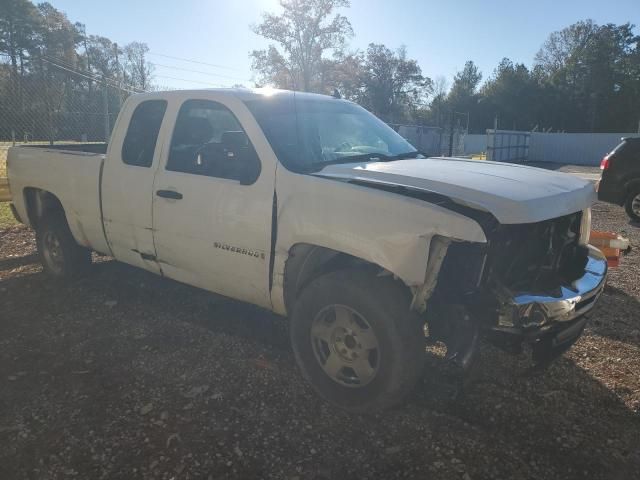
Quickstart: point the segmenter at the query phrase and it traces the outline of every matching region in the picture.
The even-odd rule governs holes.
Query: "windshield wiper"
[[[316,162],[310,163],[310,170],[315,171],[319,170],[329,165],[355,163],[365,161],[392,162],[391,161],[416,158],[426,158],[425,155],[418,151],[409,151],[411,152],[406,152],[395,155],[388,155],[381,153],[375,153],[373,152],[355,155],[347,156],[332,160]]]
[[[380,161],[388,161],[394,159],[394,157],[379,153],[366,153],[356,155],[346,156],[339,158],[325,161],[313,162],[309,165],[311,170],[321,169],[329,165],[352,163],[355,163],[363,161],[369,161],[373,160]]]
[[[406,152],[389,157],[388,156],[388,160],[383,160],[385,161],[389,161],[405,159],[424,158],[426,158],[426,155],[425,155],[419,151],[415,150],[416,151],[412,151]]]

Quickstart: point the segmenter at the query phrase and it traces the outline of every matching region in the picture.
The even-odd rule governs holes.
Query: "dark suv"
[[[631,219],[640,222],[640,137],[638,138],[624,138],[620,144],[611,152],[603,158],[600,166],[602,174],[598,190],[598,198],[603,201],[620,205],[624,205],[627,213]]]

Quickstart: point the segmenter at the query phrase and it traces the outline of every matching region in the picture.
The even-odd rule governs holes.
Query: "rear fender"
[[[41,189],[28,187],[23,190],[24,203],[26,210],[25,218],[31,228],[37,229],[41,220],[46,216],[59,211],[65,218],[75,240],[81,245],[88,246],[88,241],[79,223],[71,220],[60,200],[57,196],[50,192]]]

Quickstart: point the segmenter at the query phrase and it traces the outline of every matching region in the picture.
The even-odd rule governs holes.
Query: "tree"
[[[509,58],[504,58],[495,70],[493,75],[480,90],[481,101],[478,108],[474,113],[474,117],[490,126],[494,116],[498,116],[501,125],[505,128],[525,130],[534,128],[537,123],[539,92],[538,84],[524,64],[514,64]]]
[[[337,90],[342,97],[355,101],[359,101],[362,96],[364,73],[364,56],[361,51],[346,53],[340,52],[330,59],[323,59],[320,70],[320,81],[318,91],[322,93],[332,94]]]
[[[146,60],[146,56],[149,50],[148,46],[144,43],[138,42],[132,42],[124,47],[124,52],[126,60],[125,73],[127,80],[127,84],[132,87],[139,90],[146,91],[151,88],[151,80],[153,72],[153,66]]]
[[[414,116],[417,109],[426,105],[427,99],[432,91],[432,81],[428,77],[424,77],[416,61],[407,58],[406,47],[401,47],[395,52],[383,45],[373,43],[368,46],[362,70],[360,83],[362,87],[358,100],[375,114],[388,121],[401,121]]]
[[[451,120],[456,112],[464,114],[472,130],[482,130],[483,126],[478,121],[478,117],[474,114],[478,108],[478,102],[480,98],[478,94],[478,88],[482,79],[482,75],[478,68],[473,61],[467,61],[462,71],[458,72],[454,77],[452,86],[447,96],[446,104],[447,114]]]
[[[255,50],[251,53],[252,61],[252,70],[258,73],[258,80],[256,83],[261,86],[268,84],[272,85],[278,88],[289,89],[297,89],[296,77],[292,73],[290,66],[284,56],[278,50],[275,46],[271,45],[265,50]]]
[[[58,10],[49,3],[45,2],[37,5],[41,20],[40,24],[41,44],[41,54],[75,65],[77,58],[75,47],[81,42],[82,37],[75,25],[70,22],[65,13]]]
[[[472,102],[477,92],[478,87],[482,79],[482,74],[473,61],[467,61],[462,71],[456,73],[453,80],[453,84],[448,96],[448,101],[455,109],[463,110],[469,108],[469,103]]]
[[[17,77],[20,65],[20,71],[24,65],[24,60],[30,51],[34,50],[37,43],[37,35],[40,25],[41,19],[38,11],[30,1],[26,0],[5,0],[0,11],[0,53],[6,55],[9,59],[13,75]]]
[[[86,61],[92,73],[95,72],[102,78],[116,78],[116,45],[108,38],[97,35],[90,35],[85,43],[86,49],[85,53],[86,57]]]
[[[571,131],[614,131],[636,129],[639,104],[637,83],[638,47],[639,37],[633,33],[633,25],[628,23],[621,25],[608,24],[599,26],[589,19],[572,25],[562,30],[551,34],[536,56],[536,65],[541,74],[541,79],[553,97],[560,101],[553,107],[554,120],[559,128]]]
[[[427,109],[423,109],[418,112],[422,124],[438,126],[443,126],[445,123],[445,119],[447,94],[449,90],[449,83],[444,75],[436,76],[433,82],[433,88],[431,101]]]
[[[325,52],[339,52],[344,48],[347,38],[353,35],[352,27],[346,17],[333,13],[336,9],[350,6],[348,0],[279,0],[283,10],[282,14],[264,13],[261,23],[252,28],[255,33],[274,42],[265,50],[255,50],[249,54],[252,59],[252,69],[257,73],[260,83],[272,84],[278,87],[291,88],[306,91],[313,91],[318,89],[324,56]]]
[[[592,20],[587,20],[578,22],[562,30],[551,33],[535,56],[535,64],[540,65],[545,73],[550,76],[568,66],[569,62],[582,52],[588,50],[590,43],[597,34],[598,27],[594,24]]]

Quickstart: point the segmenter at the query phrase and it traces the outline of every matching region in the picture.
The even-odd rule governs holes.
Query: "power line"
[[[115,79],[111,79],[102,74],[96,74],[79,69],[64,59],[48,55],[42,55],[42,60],[60,69],[73,73],[86,79],[105,83],[113,88],[117,88],[130,93],[140,93],[144,91],[134,89],[132,90],[116,84]],[[161,67],[202,74],[246,82],[251,82],[251,80],[242,78],[190,69],[161,64],[153,63],[151,64]],[[154,74],[155,77],[194,83],[216,87],[227,87],[227,85],[217,83],[200,81],[164,75]],[[160,56],[211,66],[233,70],[237,70],[230,67],[225,67],[213,64],[159,54],[153,54]]]
[[[44,59],[48,59],[49,63],[54,62],[52,63],[56,64],[67,67],[67,68],[79,73],[93,77],[96,81],[111,80],[111,79],[102,73],[95,73],[88,70],[85,70],[71,62],[62,58],[58,57],[49,54],[45,54],[41,56]]]
[[[101,74],[96,75],[100,75],[101,79],[95,78],[95,74],[79,69],[63,59],[47,55],[50,59],[54,59],[57,63],[67,67],[69,69],[73,70],[79,74],[82,74],[90,76],[96,81],[108,81],[113,82],[109,85],[115,88],[120,88],[131,93],[141,93],[141,90],[135,91],[128,90],[113,83],[117,79],[111,79]],[[197,83],[210,86],[221,87],[227,87],[227,85],[216,83],[206,82],[163,75],[153,74],[154,77],[164,78],[189,82]],[[207,72],[201,72],[196,70],[186,69],[179,67],[175,67],[167,65],[163,65],[152,63],[154,65],[197,73],[202,73],[238,80],[250,82],[250,80],[223,75],[219,75]]]
[[[48,59],[42,56],[42,60],[47,63],[52,65],[63,70],[73,73],[84,78],[98,82],[102,81],[102,80],[92,75],[88,74],[81,73],[72,69],[63,66],[55,63]]]
[[[141,93],[145,91],[134,87],[128,88],[117,83],[117,79],[110,78],[100,73],[95,73],[80,69],[65,59],[46,54],[42,56],[42,59],[55,66],[72,72],[94,81],[107,83],[110,87],[117,88],[132,93]]]
[[[190,69],[179,67],[150,62],[150,64],[156,66],[160,67],[173,69],[182,71],[196,73],[217,77],[224,78],[241,81],[245,82],[249,82],[252,80],[242,78],[208,72],[197,70]]]
[[[243,71],[242,69],[216,64],[201,61],[197,60],[174,56],[152,52],[148,52],[148,55],[152,55],[175,60],[197,64],[204,65],[216,68],[235,71]],[[208,72],[202,72],[193,70],[193,72],[200,73],[204,73],[212,75],[218,75]],[[180,67],[174,67],[165,65],[157,64],[159,66],[164,66],[170,68],[182,68]],[[10,57],[10,55],[6,53],[2,52],[0,55]],[[235,77],[227,77],[231,78],[239,79]],[[242,79],[243,81],[247,81],[246,79]],[[223,76],[222,74],[217,76]]]
[[[132,90],[110,82],[108,78],[104,76],[101,78],[97,77],[89,72],[84,72],[80,71],[70,68],[64,66],[56,63],[43,56],[42,60],[56,67],[69,72],[75,74],[84,78],[98,82],[103,82],[112,88],[116,88],[125,91],[129,93],[140,93],[143,91],[137,90]]]
[[[215,64],[200,61],[186,58],[161,54],[153,52],[149,52],[148,54],[151,55],[167,58],[176,60],[209,66],[228,70],[241,71],[241,69]]]
[[[198,81],[189,79],[175,77],[163,75],[159,75],[155,74],[154,76],[156,77],[169,79],[188,82],[217,87],[227,87],[226,85],[207,82]]]

